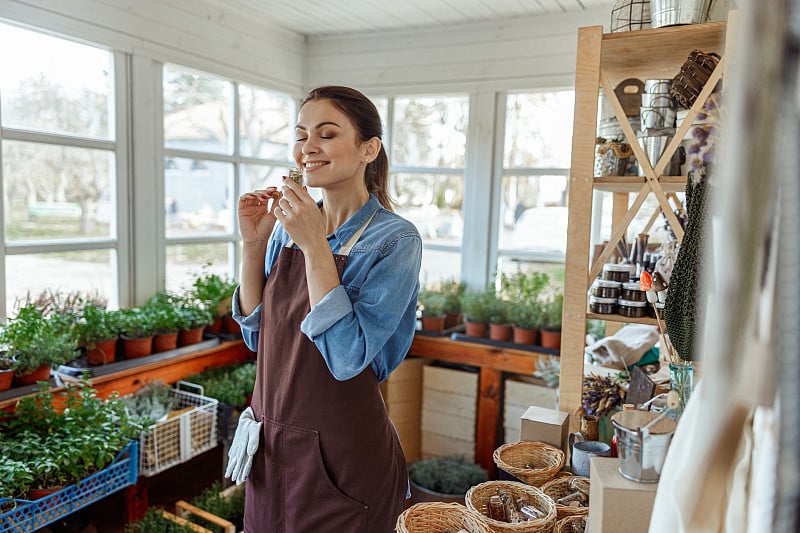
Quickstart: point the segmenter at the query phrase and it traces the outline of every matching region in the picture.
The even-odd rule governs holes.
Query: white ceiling
[[[297,33],[305,35],[338,34],[420,28],[440,27],[460,24],[592,10],[599,8],[608,8],[609,13],[616,0],[216,0],[229,9],[233,9],[250,17],[264,18]]]

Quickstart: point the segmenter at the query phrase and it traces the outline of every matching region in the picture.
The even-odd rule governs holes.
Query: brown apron
[[[371,366],[348,381],[336,381],[317,348],[300,330],[301,322],[310,310],[303,253],[290,245],[281,251],[264,289],[264,301],[270,309],[262,314],[259,337],[257,378],[252,402],[255,418],[263,423],[263,434],[246,487],[245,532],[250,533],[294,533],[353,532],[376,533],[393,531],[397,517],[403,510],[407,486],[407,473],[404,455],[379,393],[377,378]],[[349,251],[368,224],[368,220],[334,258],[341,279]]]

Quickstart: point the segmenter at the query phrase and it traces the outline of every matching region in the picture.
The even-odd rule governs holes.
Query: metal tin
[[[645,291],[641,290],[640,283],[635,281],[622,284],[620,297],[621,299],[631,301],[646,302],[647,300]]]
[[[619,463],[618,469],[621,475],[628,479],[643,483],[655,483],[659,480],[666,456],[676,425],[674,421],[668,418],[661,419],[650,428],[649,423],[654,422],[659,414],[647,411],[632,410],[618,412],[610,418],[615,431]]]
[[[644,83],[644,89],[645,93],[655,94],[664,93],[669,94],[671,89],[672,83],[672,79],[647,79]]]
[[[620,282],[628,282],[633,272],[634,265],[628,264],[607,263],[603,265],[602,279]]]
[[[617,299],[611,298],[603,298],[592,296],[589,300],[589,305],[591,312],[599,314],[614,314],[617,310]]]
[[[630,318],[641,318],[647,316],[647,309],[648,303],[645,301],[636,301],[620,299],[617,302],[617,313]]]
[[[620,282],[602,279],[596,279],[593,283],[590,292],[591,296],[602,298],[609,298],[614,299],[619,298],[622,283]]]

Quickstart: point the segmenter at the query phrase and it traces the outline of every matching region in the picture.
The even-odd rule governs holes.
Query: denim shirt
[[[319,349],[330,372],[338,380],[343,381],[359,375],[367,366],[371,366],[379,381],[383,381],[403,361],[414,337],[422,246],[421,237],[413,224],[381,206],[377,198],[372,195],[366,204],[332,234],[327,237],[333,253],[337,252],[374,212],[374,217],[350,253],[340,284],[323,297],[310,311],[299,328]],[[243,340],[251,350],[257,351],[261,313],[271,311],[268,304],[265,312],[263,302],[248,316],[243,316],[238,305],[238,287],[233,297],[233,317],[242,327]],[[265,271],[268,278],[281,250],[291,240],[284,228],[277,224],[270,241],[265,260]]]

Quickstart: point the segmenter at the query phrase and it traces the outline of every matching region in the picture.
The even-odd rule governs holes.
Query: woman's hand
[[[275,214],[281,194],[275,186],[269,188],[246,193],[239,197],[237,211],[240,231],[244,243],[268,242],[277,220]]]
[[[305,252],[309,251],[307,247],[317,244],[323,244],[327,247],[325,222],[322,213],[317,204],[304,187],[288,179],[284,179],[281,198],[277,201],[278,207],[274,212],[276,217],[299,248]]]

